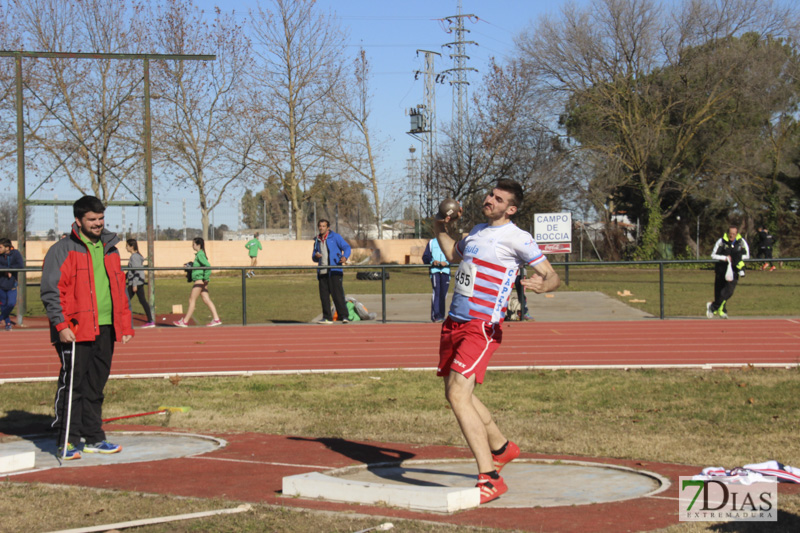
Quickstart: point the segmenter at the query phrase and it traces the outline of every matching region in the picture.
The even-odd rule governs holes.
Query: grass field
[[[706,371],[582,371],[492,372],[479,392],[483,401],[493,410],[501,427],[525,450],[553,454],[603,456],[685,464],[734,466],[773,458],[791,465],[800,464],[797,436],[800,432],[800,370],[745,369]],[[426,372],[396,371],[377,374],[258,376],[243,378],[186,378],[174,384],[168,380],[112,380],[107,387],[105,417],[140,411],[156,405],[191,405],[191,412],[139,419],[138,423],[160,427],[190,428],[194,432],[224,433],[250,431],[274,434],[464,446],[462,436],[443,397],[440,380]],[[178,502],[168,498],[103,493],[100,504],[81,501],[66,527],[96,522],[92,509],[103,508],[103,522],[116,521],[135,509],[138,517],[171,514],[166,508],[212,509],[232,505],[228,502]],[[50,416],[53,383],[6,384],[0,387],[0,431],[12,431],[35,420],[44,421]],[[42,514],[42,509],[71,509],[64,491],[47,487],[0,484],[0,516],[6,516],[11,500],[20,525]],[[377,523],[284,510],[259,506],[257,513],[276,531],[354,531]],[[258,521],[240,515],[197,521],[193,529],[145,528],[140,531],[263,531]],[[800,521],[800,496],[782,496],[780,509]],[[408,523],[397,531],[451,531],[450,527]],[[678,526],[674,531],[706,531],[705,526]],[[8,531],[29,531],[37,528],[12,528]],[[306,527],[293,529],[295,522]]]
[[[272,270],[246,280],[247,324],[309,322],[321,312],[315,272],[309,271],[294,271]],[[660,315],[659,296],[659,273],[657,268],[584,266],[572,265],[569,271],[569,285],[562,283],[561,291],[597,291],[656,316]],[[740,281],[728,307],[730,316],[797,316],[800,297],[800,269],[781,269],[774,272],[751,271]],[[705,302],[713,300],[714,271],[683,267],[664,269],[665,315],[669,317],[688,317],[705,315]],[[242,276],[214,274],[210,286],[210,294],[223,321],[229,324],[242,323]],[[385,282],[389,294],[430,294],[430,283],[426,269],[389,269],[390,279]],[[173,304],[182,304],[186,310],[190,288],[183,278],[157,278],[156,285],[156,313],[171,314]],[[381,281],[356,281],[354,271],[347,271],[344,283],[346,294],[381,294]],[[36,286],[28,289],[28,316],[39,316],[44,314]],[[202,323],[210,321],[211,315],[203,304],[198,301],[196,321]],[[628,290],[633,296],[621,297],[616,293]],[[134,312],[142,312],[136,301],[133,306]],[[559,274],[565,278],[564,267],[558,267]],[[646,300],[636,304],[630,300]]]

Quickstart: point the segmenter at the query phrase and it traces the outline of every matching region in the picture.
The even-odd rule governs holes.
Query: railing
[[[638,266],[657,265],[659,270],[659,318],[664,320],[664,265],[671,265],[714,264],[716,260],[707,259],[703,260],[666,260],[634,261],[556,262],[551,263],[555,267],[564,267],[564,284],[569,286],[569,273],[571,268],[579,268],[603,266],[619,267],[624,266]],[[202,267],[181,267],[141,267],[134,270],[175,273],[188,270],[239,271],[241,278],[242,302],[242,324],[247,325],[247,278],[246,273],[251,270],[260,272],[298,270],[316,271],[327,267],[313,266],[258,266],[226,267],[222,266]],[[348,265],[335,267],[345,270],[358,270],[381,271],[381,303],[382,315],[381,322],[386,323],[387,307],[386,274],[388,270],[415,269],[428,269],[428,265]],[[768,261],[774,263],[787,263],[800,262],[800,258],[773,258]],[[41,269],[31,268],[6,270],[14,272],[35,272],[40,273]],[[764,259],[749,259],[744,263],[763,263]],[[124,266],[122,270],[133,270]],[[450,267],[457,268],[458,264],[454,264]]]
[[[565,262],[551,263],[555,266],[564,266],[565,270],[564,283],[569,286],[569,267],[575,267],[602,266],[631,266],[658,265],[659,271],[659,308],[660,310],[659,319],[665,319],[664,306],[664,265],[714,264],[718,261],[710,259],[698,260],[662,260],[640,261],[628,261],[606,262],[601,261],[593,262]],[[773,264],[779,262],[787,263],[794,262],[800,262],[800,258],[774,258],[767,260]],[[747,264],[757,263],[760,264],[766,261],[763,259],[750,259],[743,261]]]

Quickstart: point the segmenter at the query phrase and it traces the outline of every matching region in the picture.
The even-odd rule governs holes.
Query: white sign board
[[[572,241],[572,221],[570,212],[562,213],[546,213],[534,215],[534,239],[538,244],[545,243],[560,243]]]

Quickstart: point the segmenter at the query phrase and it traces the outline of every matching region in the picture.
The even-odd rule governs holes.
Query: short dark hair
[[[82,219],[85,214],[89,212],[104,213],[105,207],[101,200],[94,196],[87,196],[82,197],[73,204],[73,214],[76,219]]]
[[[138,247],[138,243],[136,239],[130,238],[126,240],[126,244],[130,246],[135,252],[139,251]]]
[[[517,182],[510,179],[499,179],[494,187],[496,188],[512,194],[510,204],[516,206],[518,210],[521,208],[523,201],[523,187]]]
[[[5,247],[10,247],[12,246],[11,241],[9,238],[0,238],[0,245],[4,246]]]
[[[318,225],[323,222],[328,226],[326,227],[330,227],[330,222],[326,219],[319,219],[319,220],[317,224]]]

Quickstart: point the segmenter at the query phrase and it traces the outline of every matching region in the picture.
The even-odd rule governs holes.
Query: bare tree
[[[0,58],[0,118],[0,161],[16,154],[16,120],[15,97],[16,90],[15,83],[15,58]],[[20,50],[22,40],[18,25],[13,22],[11,9],[0,5],[0,48],[4,50]],[[25,82],[30,84],[30,76],[26,76]],[[28,124],[36,128],[35,124]],[[27,74],[23,70],[23,75]]]
[[[16,198],[13,199],[0,197],[0,237],[8,238],[14,240],[18,240],[18,211]],[[32,219],[31,207],[26,207],[24,211],[27,223]]]
[[[153,91],[158,103],[154,109],[154,152],[163,173],[170,174],[179,185],[197,192],[204,239],[209,237],[209,214],[223,199],[229,187],[244,180],[249,171],[251,160],[250,156],[255,140],[249,129],[243,125],[241,117],[248,114],[245,86],[245,72],[252,66],[249,42],[242,27],[230,16],[217,11],[210,25],[190,0],[167,0],[154,15],[151,40],[166,54],[217,54],[215,62],[168,60],[156,62]]]
[[[50,167],[63,170],[72,185],[82,193],[90,192],[104,201],[112,200],[120,187],[124,187],[140,169],[142,154],[138,141],[141,120],[140,103],[136,101],[135,90],[141,81],[141,69],[135,61],[49,58],[25,64],[32,69],[26,102],[29,116],[38,116],[40,125],[27,135],[49,159]],[[16,0],[14,4],[14,20],[18,23],[27,46],[35,50],[65,52],[126,53],[137,52],[141,39],[141,26],[134,15],[139,6],[130,0],[87,0],[77,3],[66,0]],[[37,120],[28,119],[29,126]]]
[[[335,131],[329,138],[336,140],[332,144],[326,139],[321,148],[325,154],[342,165],[344,172],[353,174],[368,184],[372,197],[378,238],[383,239],[383,216],[375,154],[370,127],[371,105],[371,96],[369,86],[371,67],[362,48],[347,75],[342,77],[338,88],[333,94],[333,102],[337,109],[336,120],[329,122],[331,129]]]
[[[254,129],[258,128],[260,153],[258,162],[264,176],[278,176],[291,205],[298,239],[302,238],[304,207],[311,181],[315,175],[328,173],[325,168],[327,150],[320,150],[320,146],[329,146],[332,142],[329,114],[334,112],[333,95],[342,73],[345,37],[331,14],[318,13],[313,0],[272,0],[270,10],[258,5],[253,14],[252,34],[258,46],[256,54],[258,65],[252,72],[252,78],[257,86],[254,90]]]

